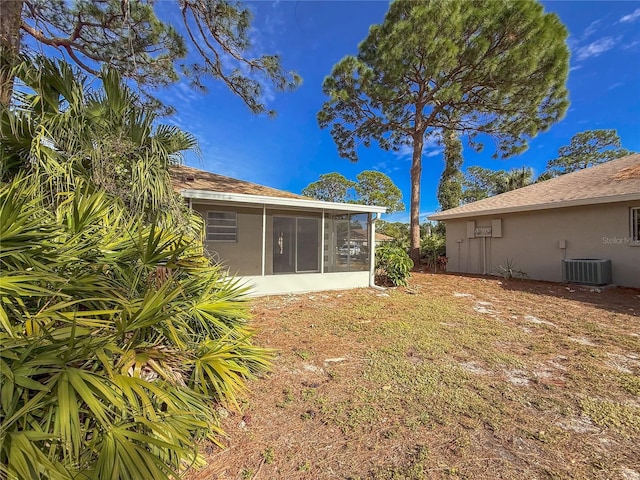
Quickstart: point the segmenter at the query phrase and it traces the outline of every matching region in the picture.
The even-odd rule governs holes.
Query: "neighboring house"
[[[553,281],[583,281],[593,266],[606,263],[592,260],[610,260],[611,283],[622,286],[640,287],[640,154],[634,154],[599,165],[445,211],[429,216],[430,220],[444,221],[446,225],[448,271],[478,274],[495,274],[508,265],[527,274],[528,278]]]
[[[359,246],[366,248],[368,244],[369,239],[367,230],[353,229],[351,233],[354,242]],[[375,231],[375,246],[378,247],[387,242],[394,240],[394,238],[384,234]]]
[[[376,247],[378,247],[386,243],[391,242],[396,239],[393,239],[395,238],[390,236],[377,232],[375,234],[375,241]]]
[[[373,253],[367,247],[375,236],[375,220],[387,210],[383,207],[326,202],[184,166],[172,167],[173,186],[187,201],[190,207],[201,214],[206,224],[205,248],[234,274],[253,288],[253,294],[262,295],[352,288],[373,285],[374,275]],[[369,239],[363,245],[362,237]]]

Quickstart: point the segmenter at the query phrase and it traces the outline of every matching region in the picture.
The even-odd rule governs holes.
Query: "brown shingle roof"
[[[395,239],[396,238],[377,232],[376,231],[375,236],[376,241],[382,242],[387,241],[391,241]]]
[[[352,238],[360,240],[367,240],[369,235],[368,231],[361,229],[352,229],[351,234]],[[389,241],[394,240],[394,237],[388,236],[379,232],[375,232],[375,240],[379,242]]]
[[[245,181],[212,173],[202,170],[182,165],[171,166],[171,175],[174,188],[177,192],[188,189],[240,194],[258,195],[262,196],[282,198],[309,199],[307,197]]]
[[[434,220],[443,220],[493,214],[594,204],[628,200],[640,200],[640,154],[634,154],[535,184],[441,212],[427,217]]]

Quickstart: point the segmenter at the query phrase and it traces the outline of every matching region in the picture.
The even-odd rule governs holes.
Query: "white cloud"
[[[165,94],[163,95],[163,99],[166,99],[169,104],[173,104],[175,106],[179,106],[184,112],[184,107],[192,102],[201,98],[201,94],[189,85],[188,81],[184,78],[168,87]]]
[[[569,49],[573,51],[573,50],[577,49],[581,41],[573,36],[571,36],[567,38],[566,43]]]
[[[424,147],[427,149],[440,148],[440,146],[441,136],[439,132],[432,132],[426,139],[425,137]]]
[[[436,213],[435,211],[431,211],[427,212],[420,212],[419,217],[420,215],[421,222],[427,221],[427,217],[432,215]]]
[[[409,223],[410,219],[409,215],[407,215],[406,211],[402,211],[404,212],[396,212],[392,214],[385,214],[383,218],[383,220],[384,220],[391,223],[397,222],[404,223]]]
[[[389,174],[407,168],[399,162],[390,162],[387,160],[382,160],[372,165],[372,169],[378,171]]]
[[[636,47],[640,45],[640,40],[636,40],[628,44],[622,45],[622,48],[625,49],[631,49]]]
[[[604,37],[589,44],[583,47],[578,48],[576,52],[576,56],[578,61],[584,60],[588,58],[595,57],[613,48],[620,39],[620,37],[616,38],[610,37]]]
[[[173,115],[167,119],[165,123],[176,126],[177,127],[182,128],[183,122],[182,118],[179,115],[175,114]]]
[[[424,143],[422,157],[424,158],[428,158],[436,156],[442,154],[442,148],[439,144],[437,138],[431,137],[426,138]],[[401,145],[398,151],[394,151],[393,153],[396,158],[400,160],[411,160],[413,153],[413,145],[404,144],[406,145]]]
[[[620,18],[620,22],[626,23],[628,22],[632,22],[639,18],[640,18],[640,8],[638,8],[631,13]]]
[[[439,132],[433,133],[425,139],[423,151],[423,157],[430,158],[442,154],[443,150],[441,143],[441,136]]]
[[[392,152],[394,156],[400,160],[411,159],[412,157],[413,152],[413,148],[411,145],[405,144],[400,146],[398,150]]]
[[[607,88],[607,90],[612,90],[619,87],[625,85],[621,82],[618,82],[614,83]]]
[[[380,161],[372,165],[372,169],[378,171],[383,171],[381,172],[388,171],[388,162],[386,161]]]
[[[580,65],[576,65],[578,66],[574,66],[569,69],[570,73],[572,71],[575,71],[580,69],[583,67]]]
[[[585,39],[592,35],[597,31],[597,27],[600,22],[601,24],[601,20],[595,20],[584,30],[583,35],[583,39]]]

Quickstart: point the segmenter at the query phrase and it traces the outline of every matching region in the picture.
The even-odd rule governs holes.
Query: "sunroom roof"
[[[318,210],[337,212],[370,213],[385,213],[387,208],[377,206],[347,203],[329,202],[322,201],[253,183],[224,176],[185,166],[172,166],[171,173],[174,189],[185,198],[207,202],[284,207],[299,209]]]

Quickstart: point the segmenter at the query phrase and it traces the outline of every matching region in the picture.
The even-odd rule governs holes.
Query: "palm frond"
[[[253,345],[246,290],[204,256],[202,221],[189,212],[170,188],[168,168],[184,150],[195,147],[195,137],[171,126],[154,127],[154,113],[142,109],[135,94],[122,85],[115,71],[105,70],[102,91],[90,91],[70,67],[58,61],[42,59],[19,66],[18,76],[23,83],[17,110],[0,112],[2,136],[0,183],[0,270],[0,477],[23,479],[177,478],[186,461],[197,465],[202,460],[197,451],[198,440],[223,435],[212,407],[218,402],[238,407],[238,397],[247,391],[247,380],[268,368],[272,352]]]

